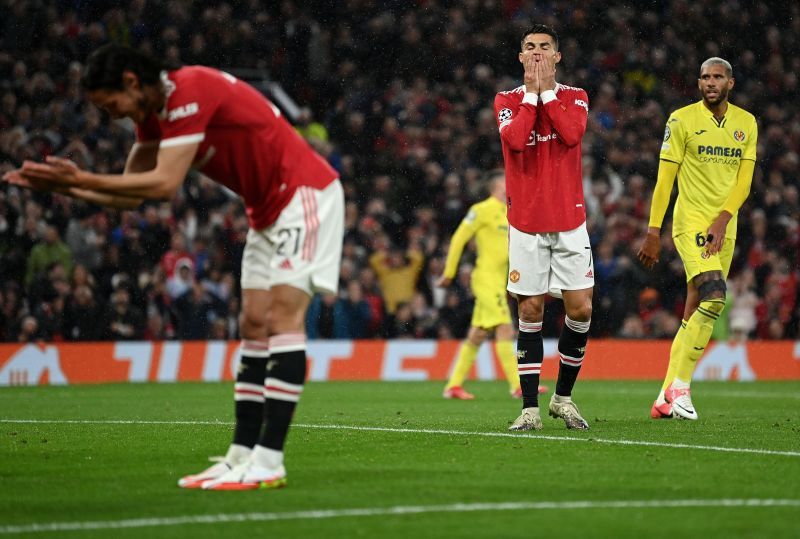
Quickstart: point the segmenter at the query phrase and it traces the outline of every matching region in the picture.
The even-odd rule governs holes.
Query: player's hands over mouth
[[[523,65],[524,67],[524,83],[526,87],[526,91],[538,94],[540,85],[537,67],[538,63],[537,58],[532,54],[524,57]]]
[[[539,80],[540,93],[549,90],[555,90],[556,86],[555,77],[555,62],[554,58],[543,55],[541,61],[537,63]]]
[[[713,255],[721,250],[724,242],[727,225],[732,217],[731,214],[726,211],[722,211],[718,217],[714,221],[708,229],[706,246],[708,253]]]
[[[48,156],[45,163],[38,163],[31,161],[25,161],[20,171],[21,176],[33,184],[49,185],[53,188],[62,187],[81,187],[81,180],[80,176],[83,171],[72,161],[67,159],[52,156]]]
[[[652,269],[659,260],[660,250],[660,229],[650,228],[648,231],[637,252],[637,257],[642,264],[648,269]]]

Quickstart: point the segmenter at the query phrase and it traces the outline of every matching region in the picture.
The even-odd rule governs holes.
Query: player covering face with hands
[[[293,414],[302,393],[306,374],[305,312],[314,291],[337,291],[343,231],[344,200],[336,171],[314,152],[281,115],[280,110],[249,85],[224,72],[197,65],[170,70],[151,57],[120,45],[105,45],[89,56],[82,81],[89,100],[115,118],[131,118],[136,126],[136,138],[122,174],[99,174],[83,170],[67,159],[50,156],[45,163],[25,162],[21,168],[6,174],[3,179],[15,185],[59,193],[98,204],[122,208],[135,208],[145,199],[170,199],[178,190],[191,166],[242,196],[250,225],[242,261],[241,357],[237,368],[234,394],[236,425],[232,443],[220,461],[202,472],[180,479],[180,487],[216,490],[242,490],[279,487],[287,483],[283,449]]]
[[[715,323],[725,306],[726,282],[734,251],[738,211],[748,196],[755,165],[758,130],[754,115],[728,102],[729,91],[734,87],[731,65],[723,59],[715,57],[707,59],[701,66],[698,84],[702,100],[672,112],[668,120],[661,149],[657,181],[653,194],[648,231],[638,250],[638,259],[649,269],[659,262],[661,227],[676,176],[678,180],[678,195],[674,209],[672,236],[686,272],[687,290],[683,321],[672,343],[668,369],[659,394],[651,409],[653,419],[675,417],[697,420],[698,415],[691,398],[690,385],[694,370],[708,343]]]
[[[523,85],[512,90],[498,93],[495,99],[495,109],[503,151],[507,190],[509,272],[506,289],[518,300],[519,334],[517,345],[517,365],[522,391],[522,413],[511,425],[510,430],[537,430],[542,428],[537,392],[543,358],[543,342],[541,333],[546,293],[564,300],[566,315],[558,346],[560,361],[557,385],[549,406],[550,415],[564,420],[567,427],[584,430],[590,428],[570,397],[584,358],[591,317],[592,290],[594,285],[592,255],[585,222],[586,218],[582,186],[581,140],[586,128],[588,112],[588,98],[585,90],[556,83],[556,66],[561,60],[557,33],[546,25],[535,25],[523,34],[518,58],[523,68]]]

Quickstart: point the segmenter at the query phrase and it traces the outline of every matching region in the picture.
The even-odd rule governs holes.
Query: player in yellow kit
[[[504,372],[509,383],[511,395],[518,399],[521,395],[520,385],[514,348],[514,331],[507,299],[506,287],[508,268],[507,236],[508,232],[505,179],[502,173],[491,177],[489,186],[491,196],[472,206],[451,239],[445,269],[436,286],[449,287],[457,272],[459,259],[467,242],[474,236],[477,244],[476,264],[471,276],[471,288],[476,301],[468,335],[460,350],[458,360],[443,393],[444,398],[470,400],[475,396],[463,389],[463,383],[476,358],[479,347],[494,330],[496,351]],[[543,386],[539,386],[540,392],[547,390]]]
[[[660,393],[651,410],[652,418],[680,417],[697,420],[698,416],[690,397],[690,383],[697,361],[701,357],[710,338],[714,323],[724,308],[727,277],[733,255],[737,228],[737,212],[748,196],[756,161],[757,124],[753,115],[727,101],[734,84],[731,65],[724,59],[713,57],[702,63],[698,84],[703,100],[674,111],[668,120],[661,149],[657,183],[653,194],[648,232],[638,252],[638,258],[650,269],[659,259],[661,226],[676,175],[678,179],[678,195],[674,210],[672,235],[686,271],[687,294],[683,320],[672,345],[668,370]]]

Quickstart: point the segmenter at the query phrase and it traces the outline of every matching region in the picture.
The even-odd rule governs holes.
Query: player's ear
[[[562,56],[561,55],[560,51],[556,51],[554,58],[554,64],[556,64],[560,62]]]
[[[125,70],[122,74],[122,84],[123,88],[128,89],[138,89],[140,86],[140,82],[138,76],[134,72]]]
[[[520,63],[524,63],[523,57],[523,53],[521,51],[518,55],[518,58]]]
[[[730,77],[728,83],[728,88],[729,90],[733,88],[735,83],[735,79],[732,77]]]

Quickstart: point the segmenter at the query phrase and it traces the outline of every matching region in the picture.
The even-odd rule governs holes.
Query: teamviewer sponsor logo
[[[168,121],[172,122],[195,114],[199,111],[199,106],[197,102],[193,102],[178,107],[169,111],[168,114]]]

